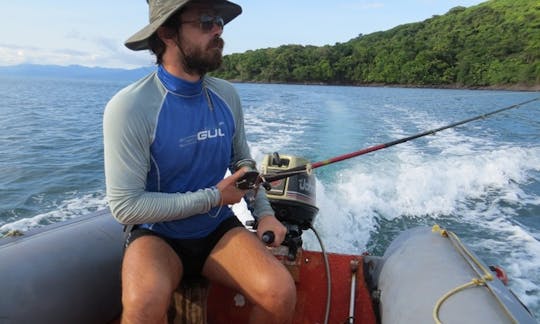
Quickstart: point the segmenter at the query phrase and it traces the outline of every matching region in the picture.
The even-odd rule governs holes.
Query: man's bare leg
[[[131,243],[125,253],[122,268],[122,296],[123,310],[121,324],[142,323],[167,323],[167,312],[172,294],[178,285],[182,275],[182,263],[176,254],[168,244],[156,236],[142,236]]]
[[[296,300],[296,291],[294,282],[290,274],[286,269],[270,252],[260,241],[256,235],[243,228],[234,228],[225,234],[213,249],[204,266],[203,273],[210,281],[215,281],[232,288],[236,289],[247,297],[254,305],[250,320],[251,323],[290,323],[293,319]]]

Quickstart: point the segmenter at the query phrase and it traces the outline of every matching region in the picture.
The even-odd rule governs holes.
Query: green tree
[[[319,47],[295,45],[287,45],[225,56],[222,67],[213,74],[231,80],[265,82],[295,82],[341,84],[359,84],[376,83],[381,84],[484,86],[521,84],[540,85],[540,6],[536,0],[490,0],[473,7],[455,7],[444,15],[432,17],[421,22],[401,25],[386,31],[359,36],[347,42]]]

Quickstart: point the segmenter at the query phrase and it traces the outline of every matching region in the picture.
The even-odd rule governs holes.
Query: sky
[[[84,1],[62,0],[20,0],[4,2],[0,7],[0,66],[16,65],[21,63],[95,66],[117,68],[133,68],[152,65],[154,60],[148,51],[133,52],[123,46],[124,41],[148,23],[148,8],[145,0],[102,0]],[[422,21],[435,15],[442,15],[455,6],[469,7],[479,4],[482,0],[342,0],[235,0],[243,9],[243,14],[225,26],[223,37],[226,43],[224,54],[239,53],[247,51],[289,44],[312,45],[333,45],[338,42],[345,42],[360,35],[387,30],[402,24]]]

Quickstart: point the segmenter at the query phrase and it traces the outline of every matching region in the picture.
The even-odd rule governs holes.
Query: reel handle
[[[275,239],[275,235],[274,232],[270,231],[267,231],[263,233],[262,237],[262,241],[267,245],[271,244],[273,243]]]

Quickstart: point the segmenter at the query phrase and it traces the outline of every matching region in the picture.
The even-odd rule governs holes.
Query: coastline
[[[374,83],[336,83],[314,82],[285,82],[251,81],[229,79],[228,81],[232,83],[261,84],[279,84],[302,85],[338,86],[367,87],[377,87],[400,88],[415,88],[438,89],[475,90],[511,91],[534,92],[540,92],[540,84],[530,85],[516,84],[508,85],[474,86],[467,86],[454,84],[452,85],[429,85],[407,84],[396,84]]]

